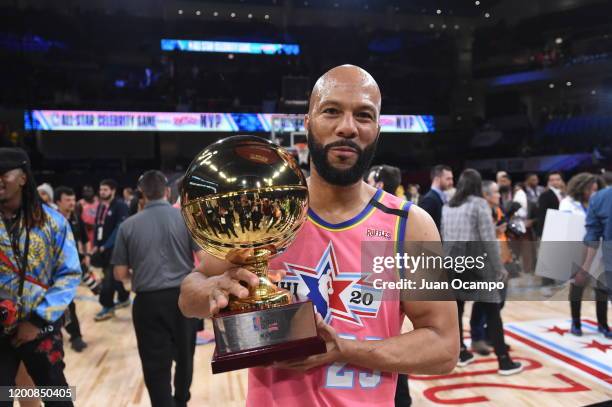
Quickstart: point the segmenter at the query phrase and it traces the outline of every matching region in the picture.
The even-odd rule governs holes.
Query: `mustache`
[[[362,148],[357,145],[356,143],[351,140],[337,140],[339,141],[332,142],[324,146],[325,153],[327,153],[331,148],[340,147],[347,147],[355,149],[360,156],[363,152]]]

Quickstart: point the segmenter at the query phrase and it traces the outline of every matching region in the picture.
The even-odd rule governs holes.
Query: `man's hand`
[[[39,335],[40,329],[28,321],[19,322],[18,326],[17,331],[11,343],[16,347],[18,347],[26,343],[34,340]]]
[[[334,328],[324,322],[323,318],[317,313],[316,315],[317,333],[326,343],[327,352],[322,354],[313,355],[303,359],[285,361],[276,363],[270,366],[276,368],[290,369],[304,372],[322,365],[330,364],[342,360],[342,351],[346,345],[347,339],[343,339],[338,336]]]
[[[239,298],[246,298],[249,294],[249,290],[239,283],[242,281],[249,286],[257,286],[259,282],[258,278],[255,274],[244,268],[238,266],[229,269],[222,275],[209,278],[213,284],[210,291],[209,302],[209,313],[213,315],[218,313],[222,309],[226,307],[229,303],[229,296],[233,295]]]
[[[586,283],[589,276],[588,272],[583,269],[580,269],[576,274],[574,277],[574,284],[577,286],[583,287]]]
[[[83,258],[81,263],[86,269],[90,267],[91,261],[91,256],[88,254],[86,254]]]
[[[179,307],[184,315],[188,317],[201,318],[206,318],[217,313],[228,305],[229,301],[229,296],[233,295],[239,298],[244,298],[248,296],[249,292],[247,288],[239,283],[244,282],[248,286],[256,287],[259,282],[258,276],[246,269],[239,266],[234,266],[227,269],[223,274],[207,277],[201,272],[193,272],[184,279],[181,285],[181,291],[179,299]]]

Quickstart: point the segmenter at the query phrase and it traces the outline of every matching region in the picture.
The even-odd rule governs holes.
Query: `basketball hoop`
[[[309,151],[308,147],[306,143],[296,143],[293,147],[297,153],[298,163],[300,165],[304,165],[308,164],[309,152]]]

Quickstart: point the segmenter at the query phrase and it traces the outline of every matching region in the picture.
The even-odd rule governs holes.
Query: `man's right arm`
[[[201,264],[182,281],[179,302],[179,307],[185,316],[190,317],[205,318],[217,313],[227,306],[230,293],[242,299],[248,295],[248,289],[239,283],[243,282],[250,286],[256,286],[260,283],[258,277],[247,269],[228,261],[219,259],[201,250],[197,254]],[[282,270],[269,270],[269,278],[273,281],[279,281],[286,273]],[[241,258],[239,253],[236,258]]]
[[[208,276],[203,272],[195,271],[186,276],[182,283],[178,305],[184,316],[195,318],[206,318],[217,313],[228,305],[230,294],[240,298],[248,297],[249,290],[239,283],[243,282],[250,286],[256,286],[259,282],[257,276],[248,270],[235,265],[225,266],[222,261],[217,259],[213,260],[213,256],[207,255],[209,257],[204,261],[212,260],[217,262],[206,267]]]

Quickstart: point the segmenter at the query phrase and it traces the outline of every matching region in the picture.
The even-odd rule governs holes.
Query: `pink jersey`
[[[397,293],[386,290],[375,289],[372,284],[365,280],[362,272],[361,245],[363,241],[403,241],[410,203],[378,190],[366,207],[354,218],[339,224],[329,224],[310,209],[306,223],[299,233],[294,243],[282,254],[270,261],[270,269],[287,269],[287,275],[280,284],[299,299],[310,299],[318,311],[342,338],[360,340],[380,340],[399,335],[404,316]],[[254,368],[249,370],[247,406],[334,406],[393,406],[397,379],[397,374],[370,370],[341,363],[335,363],[316,368],[304,373],[284,369],[264,368]]]

